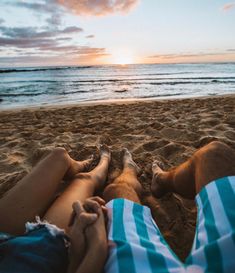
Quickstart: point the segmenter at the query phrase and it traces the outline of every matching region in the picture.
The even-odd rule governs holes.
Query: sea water
[[[210,64],[147,64],[121,65],[88,66],[66,67],[39,67],[17,68],[0,68],[0,109],[35,106],[66,104],[76,104],[80,102],[89,101],[142,98],[167,98],[171,97],[175,98],[222,95],[235,93],[235,63],[212,63]]]

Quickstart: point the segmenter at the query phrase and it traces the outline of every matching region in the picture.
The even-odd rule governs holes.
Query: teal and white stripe
[[[157,226],[153,224],[153,222],[149,208],[140,205],[124,199],[116,199],[108,203],[107,207],[109,208],[109,215],[111,222],[109,229],[109,238],[110,254],[105,268],[107,273],[119,273],[123,272],[134,273],[138,273],[173,272],[180,272],[179,269],[184,267],[178,259],[169,249],[169,247],[164,240]]]
[[[204,268],[204,272],[235,272],[235,196],[235,176],[231,177],[225,177],[212,182],[202,189],[202,191],[197,195],[196,200],[198,208],[198,216],[197,231],[192,251],[190,256],[187,260],[187,263],[199,265]]]
[[[182,263],[171,249],[164,239],[159,229],[153,219],[151,215],[144,214],[144,221],[146,224],[149,236],[149,240],[153,243],[155,252],[158,253],[160,252],[164,258],[166,267],[167,267],[169,273],[178,272],[180,271],[178,270],[183,268],[183,264]]]
[[[225,177],[212,182],[202,189],[196,198],[198,209],[198,214],[196,232],[192,250],[184,265],[173,252],[165,241],[159,229],[152,218],[149,208],[140,205],[124,199],[117,199],[113,200],[107,204],[109,215],[110,224],[108,233],[109,241],[109,256],[104,270],[108,273],[155,273],[159,272],[163,273],[190,272],[222,272],[235,273],[235,176],[232,177]]]

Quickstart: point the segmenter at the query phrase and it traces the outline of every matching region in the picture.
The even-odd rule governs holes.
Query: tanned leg
[[[96,168],[91,171],[87,173],[79,173],[65,190],[61,196],[59,196],[48,210],[44,216],[44,219],[51,223],[52,223],[63,229],[67,230],[70,218],[72,211],[72,204],[78,200],[83,203],[86,199],[94,195],[97,190],[101,190],[105,184],[107,176],[110,161],[111,157],[111,154],[107,146],[103,145],[100,148],[100,159],[99,163]]]
[[[166,172],[162,170],[159,166],[158,162],[153,162],[153,178],[151,188],[154,195],[159,198],[168,192],[174,192],[179,194],[186,198],[193,199],[198,192],[206,185],[210,182],[217,179],[222,177],[227,176],[235,175],[235,151],[225,144],[217,141],[214,141],[200,149],[186,162],[172,170]]]
[[[55,193],[61,181],[65,176],[69,178],[78,172],[83,171],[90,163],[92,159],[81,162],[73,160],[63,148],[55,148],[49,155],[35,166],[35,168],[4,196],[0,201],[0,231],[15,234],[20,234],[24,232],[24,226],[27,221],[33,221],[36,215],[42,216],[55,197]]]
[[[121,174],[115,179],[113,183],[109,184],[105,189],[103,195],[104,200],[107,202],[113,199],[122,198],[128,199],[132,201],[137,203],[141,203],[140,198],[142,190],[142,186],[138,180],[137,176],[140,171],[135,162],[134,162],[130,153],[127,149],[124,149],[123,152],[124,153],[123,160],[123,170]]]

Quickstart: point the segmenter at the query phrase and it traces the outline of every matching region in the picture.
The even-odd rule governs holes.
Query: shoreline
[[[198,96],[188,97],[190,96],[181,97],[167,96],[169,97],[142,98],[118,99],[102,100],[86,101],[82,101],[74,103],[55,104],[41,105],[18,106],[11,108],[6,107],[5,109],[0,109],[0,113],[5,112],[15,112],[27,110],[39,110],[54,109],[52,110],[66,108],[94,106],[101,105],[123,105],[139,103],[145,102],[148,103],[159,101],[160,102],[172,101],[193,100],[201,100],[206,99],[221,98],[225,97],[226,98],[232,97],[230,98],[235,98],[235,92],[234,94],[230,93],[232,94],[212,95],[214,96],[209,95],[205,96]]]
[[[23,177],[47,154],[55,147],[64,147],[74,159],[82,160],[94,153],[95,159],[92,165],[91,170],[98,162],[97,144],[101,142],[106,143],[112,151],[112,159],[107,180],[112,181],[120,172],[122,168],[122,147],[128,148],[132,154],[134,160],[144,173],[139,179],[142,185],[144,194],[141,203],[150,207],[153,217],[156,221],[166,240],[179,257],[184,260],[189,252],[193,243],[197,211],[194,201],[184,199],[177,195],[169,194],[160,199],[155,199],[151,194],[150,187],[152,176],[151,168],[152,162],[156,159],[161,161],[165,171],[184,162],[199,148],[215,140],[223,141],[235,150],[235,95],[227,95],[223,96],[211,96],[180,99],[154,100],[141,100],[95,103],[84,103],[84,104],[29,108],[0,111],[0,198]]]

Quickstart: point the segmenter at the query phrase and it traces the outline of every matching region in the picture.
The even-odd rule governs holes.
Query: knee
[[[109,199],[110,196],[112,195],[116,195],[116,193],[123,191],[123,186],[122,186],[118,184],[113,183],[108,185],[107,185],[104,190],[103,193],[104,199],[106,199],[104,200]]]
[[[200,156],[212,158],[210,157],[218,157],[226,155],[230,155],[234,153],[234,151],[227,145],[222,142],[218,141],[214,141],[205,146],[200,150],[197,152],[201,155]]]
[[[57,147],[53,149],[51,153],[53,155],[56,157],[60,157],[59,158],[67,156],[68,154],[65,148],[59,147]]]
[[[219,168],[220,169],[234,169],[234,166],[235,154],[234,150],[227,145],[219,141],[213,141],[196,152],[193,158],[193,161],[195,165],[195,167],[198,166],[202,167],[203,169],[207,168],[210,169],[210,166],[215,172],[215,169]]]
[[[223,151],[228,149],[230,150],[231,148],[229,146],[222,142],[218,141],[213,141],[207,145],[208,149],[210,149],[212,151],[220,151],[224,150]]]
[[[123,198],[131,200],[137,203],[140,195],[136,192],[134,188],[129,185],[125,183],[112,183],[106,187],[103,193],[103,197],[106,202],[107,202],[113,199],[119,198]]]
[[[65,151],[67,150],[61,147],[57,147],[53,149],[50,155],[56,160],[59,160],[65,162],[65,164],[70,162],[70,157],[67,151]]]

